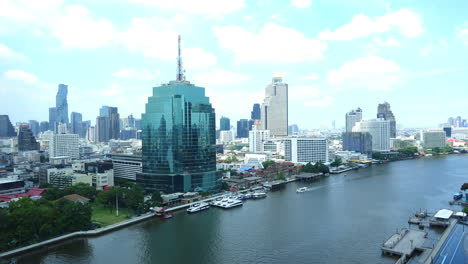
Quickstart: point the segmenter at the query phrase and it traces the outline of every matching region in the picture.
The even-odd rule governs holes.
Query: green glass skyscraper
[[[160,191],[167,193],[197,191],[215,192],[220,190],[221,184],[220,176],[216,169],[216,155],[215,112],[211,105],[203,87],[196,86],[185,80],[182,68],[180,53],[180,36],[179,39],[179,51],[177,80],[153,88],[153,96],[149,97],[145,112],[142,116],[142,154],[143,168],[142,173],[137,174],[137,183],[141,184],[147,192]]]

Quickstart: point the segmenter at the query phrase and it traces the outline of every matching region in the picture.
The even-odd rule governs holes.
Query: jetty
[[[299,181],[312,181],[320,179],[323,175],[323,173],[303,173],[299,175],[296,175],[295,178]]]

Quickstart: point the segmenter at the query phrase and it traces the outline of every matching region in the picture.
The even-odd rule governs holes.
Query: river
[[[47,249],[29,253],[17,258],[19,263],[218,263],[394,263],[395,260],[381,255],[380,246],[398,228],[407,227],[408,217],[420,208],[434,211],[443,208],[451,208],[448,203],[452,196],[468,178],[468,155],[452,155],[395,162],[349,172],[344,175],[332,175],[321,180],[309,183],[290,183],[282,190],[269,193],[266,199],[245,201],[244,206],[228,210],[213,208],[190,216],[184,211],[177,212],[172,220],[154,219],[94,238],[76,239]],[[310,187],[310,191],[298,194],[294,191],[301,186]]]

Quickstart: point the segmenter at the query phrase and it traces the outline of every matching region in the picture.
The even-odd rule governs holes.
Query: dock
[[[295,176],[297,180],[302,181],[311,181],[320,179],[323,175],[323,173],[301,173],[303,174],[297,175]]]
[[[388,239],[383,244],[381,248],[383,254],[394,256],[398,256],[404,259],[406,259],[411,256],[417,251],[421,252],[427,250],[423,246],[425,241],[427,237],[427,232],[407,229],[407,227],[398,231],[394,234]]]

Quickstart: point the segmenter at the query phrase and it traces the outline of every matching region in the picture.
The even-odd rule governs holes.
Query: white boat
[[[302,193],[306,191],[307,191],[307,187],[303,187],[299,188],[295,191],[298,193]]]
[[[215,206],[220,207],[221,205],[222,204],[230,200],[229,198],[223,198],[223,199],[216,201],[212,204]]]
[[[256,191],[258,192],[254,192],[252,195],[253,200],[254,199],[264,198],[268,195],[265,194],[267,193],[263,191]]]
[[[244,203],[240,200],[234,199],[229,199],[229,200],[225,202],[220,204],[219,206],[222,208],[227,209],[239,206],[242,206],[243,204]]]
[[[188,213],[193,213],[208,209],[210,207],[208,203],[200,202],[201,203],[196,203],[191,205],[187,210]]]

